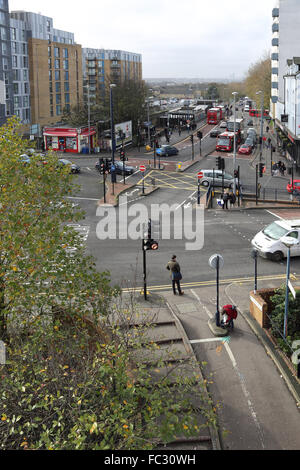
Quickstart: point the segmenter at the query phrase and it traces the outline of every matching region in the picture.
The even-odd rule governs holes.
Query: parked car
[[[238,150],[238,154],[249,155],[252,153],[252,148],[251,146],[247,144],[244,144],[240,146]]]
[[[247,125],[248,126],[253,126],[253,120],[248,120]]]
[[[179,152],[177,148],[173,146],[167,145],[163,145],[155,151],[157,155],[162,157],[163,156],[177,155]]]
[[[293,186],[291,181],[288,183],[286,188],[289,193],[293,193],[291,192],[296,191],[300,193],[300,179],[294,179],[293,182]]]
[[[210,132],[210,137],[213,137],[214,138],[219,136],[222,132],[220,129],[215,129]]]
[[[21,155],[20,156],[20,161],[25,165],[30,164],[30,160],[31,161],[29,156],[27,154],[23,154]]]
[[[202,186],[207,187],[214,182],[215,187],[216,186],[222,186],[223,175],[221,170],[216,170],[209,169],[205,170],[199,170],[203,173],[203,177],[200,181]],[[228,187],[232,189],[234,186],[234,178],[231,174],[224,172],[224,187]],[[236,184],[238,184],[238,180],[239,179],[235,178]]]
[[[59,159],[59,164],[63,166],[69,166],[70,168],[70,172],[73,173],[80,173],[81,170],[79,166],[75,164],[68,160],[64,159]]]

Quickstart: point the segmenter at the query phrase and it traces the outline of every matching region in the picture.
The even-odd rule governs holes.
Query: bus
[[[222,151],[229,152],[233,150],[234,146],[234,132],[225,132],[221,134],[220,134],[217,139],[216,150],[218,151]]]
[[[227,121],[227,126],[226,130],[229,132],[234,132],[234,128],[235,129],[238,137],[238,142],[239,144],[241,140],[243,135],[244,125],[244,119],[235,119],[231,119]]]
[[[254,117],[261,117],[261,110],[254,109],[250,109],[249,112],[249,116]],[[264,117],[269,117],[269,110],[266,110],[265,108],[264,113]]]
[[[222,110],[219,108],[212,108],[208,110],[207,115],[207,124],[217,124],[220,122],[222,114]]]

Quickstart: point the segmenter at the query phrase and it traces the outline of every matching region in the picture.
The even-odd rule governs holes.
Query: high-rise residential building
[[[12,99],[13,95],[12,82],[12,66],[10,38],[10,21],[8,0],[0,0],[0,126],[4,123],[7,116],[13,115],[13,103]]]
[[[283,149],[287,152],[287,157],[293,159],[300,168],[300,135],[299,120],[300,114],[298,109],[300,88],[297,90],[299,77],[298,72],[300,69],[300,4],[299,0],[277,0],[272,11],[273,22],[272,27],[272,51],[271,55],[272,63],[272,76],[270,112],[275,121],[279,137],[281,136]]]
[[[82,48],[82,63],[84,80],[84,84],[89,86],[89,90],[90,100],[96,99],[96,95],[100,96],[104,94],[107,84],[110,83],[120,84],[127,80],[140,81],[142,80],[142,58],[141,54],[118,50],[95,49],[87,48]]]
[[[53,19],[33,12],[15,11],[10,13],[12,26],[16,31],[16,36],[20,35],[27,39],[26,45],[20,44],[24,48],[20,57],[16,54],[12,55],[12,65],[16,64],[23,81],[21,85],[22,92],[30,90],[30,119],[32,124],[47,125],[59,122],[64,110],[79,104],[83,100],[82,87],[82,67],[81,46],[76,44],[74,40],[74,34],[53,28]],[[15,110],[19,109],[20,104],[19,95],[14,96],[15,104]],[[28,67],[29,84],[24,80]],[[26,95],[23,95],[23,102],[27,103]],[[20,91],[17,86],[14,91]]]

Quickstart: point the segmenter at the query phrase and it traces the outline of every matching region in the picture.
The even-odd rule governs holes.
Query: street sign
[[[145,172],[146,171],[146,167],[144,165],[140,165],[139,169],[141,173],[142,172]]]
[[[209,260],[209,266],[215,269],[217,268],[217,260],[219,257],[219,268],[222,268],[224,264],[224,260],[222,256],[218,254],[214,254],[216,255],[211,256]]]
[[[198,175],[198,179],[202,179],[203,177],[203,172],[198,172],[197,177]]]

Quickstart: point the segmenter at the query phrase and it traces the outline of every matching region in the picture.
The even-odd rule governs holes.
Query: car
[[[253,149],[255,145],[254,140],[253,138],[249,137],[245,140],[244,145],[250,146]]]
[[[227,122],[226,121],[222,121],[219,126],[221,128],[227,128]]]
[[[219,129],[215,129],[210,132],[210,137],[217,137],[223,132]]]
[[[203,176],[200,180],[200,184],[205,187],[209,187],[208,186],[213,184],[214,182],[214,186],[221,186],[222,188],[223,182],[223,174],[222,170],[217,170],[207,169],[205,170],[201,170],[199,171],[203,173]],[[236,182],[237,185],[238,183],[238,179],[233,177],[231,174],[224,172],[224,187],[228,187],[232,189],[234,186],[234,179]]]
[[[257,137],[256,133],[252,132],[248,132],[247,134],[247,138],[249,138],[253,140],[254,142],[255,145],[257,141]]]
[[[70,168],[70,172],[73,173],[80,173],[81,170],[79,166],[75,164],[68,160],[64,159],[59,159],[59,164],[63,166],[69,166]]]
[[[249,155],[252,153],[252,146],[251,146],[247,144],[244,144],[240,146],[238,150],[238,154]]]
[[[293,193],[291,192],[296,191],[300,193],[300,179],[294,179],[293,182],[293,186],[291,181],[288,183],[286,188],[289,193]]]
[[[248,120],[247,125],[248,126],[253,126],[253,120]]]
[[[20,155],[20,161],[25,165],[30,164],[31,161],[29,156],[27,154],[24,154]]]
[[[116,174],[123,174],[123,171],[125,171],[125,174],[130,175],[134,173],[135,169],[134,167],[126,165],[123,167],[123,162],[119,161],[115,161],[114,165],[116,170],[115,171]],[[100,163],[98,160],[95,165],[95,167],[99,172],[100,170]],[[109,171],[110,173],[111,171],[111,169],[112,163],[110,159],[108,163]]]
[[[167,145],[163,145],[155,151],[158,156],[164,156],[177,155],[179,152],[177,148],[173,146]]]
[[[116,174],[120,174],[123,175],[123,171],[124,171],[126,175],[130,175],[134,173],[135,169],[134,167],[126,165],[127,164],[123,165],[123,162],[119,161],[115,161],[114,165],[116,169]]]

